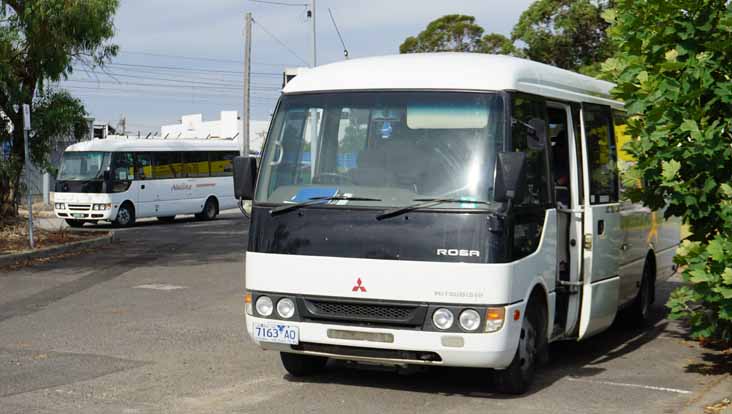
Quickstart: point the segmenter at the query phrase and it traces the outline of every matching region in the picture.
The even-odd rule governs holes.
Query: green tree
[[[44,166],[50,140],[61,134],[69,132],[79,133],[79,120],[85,113],[79,101],[64,92],[49,92],[44,89],[46,84],[66,78],[72,72],[74,64],[92,67],[103,64],[116,54],[117,46],[106,43],[114,34],[113,17],[118,5],[118,0],[5,0],[0,3],[0,111],[6,115],[1,130],[10,131],[7,135],[0,135],[0,139],[9,140],[12,144],[10,158],[0,161],[0,218],[17,215],[21,171],[24,160],[22,103],[30,104],[32,108],[32,161]]]
[[[514,42],[520,41],[524,44],[523,53],[529,59],[574,71],[579,71],[589,74],[597,74],[600,63],[611,56],[611,48],[607,37],[606,30],[609,24],[602,18],[602,14],[612,3],[605,1],[575,0],[538,0],[522,13],[512,32],[512,38]]]
[[[480,53],[512,55],[520,56],[521,52],[514,45],[512,40],[500,34],[493,33],[483,36],[481,43]]]
[[[481,37],[484,31],[482,27],[475,23],[475,17],[471,16],[455,14],[451,14],[439,18],[429,23],[426,29],[418,34],[416,37],[412,36],[408,37],[400,46],[400,53],[415,53],[448,51],[471,52],[478,52],[481,48]]]
[[[732,64],[732,9],[727,0],[617,0],[615,9],[606,11],[605,16],[612,25],[609,31],[616,55],[603,64],[603,70],[616,81],[615,96],[625,102],[630,118],[628,124],[630,134],[636,138],[624,148],[638,159],[633,173],[645,183],[645,188],[631,194],[631,199],[639,200],[652,209],[665,209],[665,217],[680,216],[690,228],[691,238],[683,243],[674,260],[685,267],[683,277],[687,284],[673,293],[669,302],[672,318],[684,318],[690,323],[693,337],[732,342],[732,184]]]

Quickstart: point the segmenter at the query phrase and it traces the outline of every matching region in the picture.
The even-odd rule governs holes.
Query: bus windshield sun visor
[[[374,202],[382,201],[381,199],[364,197],[342,196],[325,196],[321,197],[312,197],[305,201],[298,203],[288,204],[271,209],[269,212],[272,216],[296,210],[302,207],[319,204],[330,201],[376,201]]]
[[[402,207],[388,210],[376,217],[377,220],[381,220],[401,215],[417,209],[436,206],[437,205],[447,203],[473,204],[488,205],[494,205],[494,203],[487,201],[456,198],[418,198],[412,200],[418,203]]]

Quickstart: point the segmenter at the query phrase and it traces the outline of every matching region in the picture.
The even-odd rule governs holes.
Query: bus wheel
[[[135,213],[133,208],[129,202],[124,202],[119,208],[116,218],[112,223],[117,227],[129,227],[134,225],[135,221]]]
[[[212,197],[207,199],[203,209],[201,213],[196,214],[196,218],[203,220],[211,220],[215,219],[218,213],[218,208],[216,200]]]
[[[67,219],[65,220],[68,225],[73,228],[79,228],[83,227],[84,223],[85,222],[81,220]]]
[[[303,377],[317,374],[323,371],[327,362],[327,357],[315,356],[281,352],[280,355],[283,366],[289,374],[295,377]]]
[[[654,293],[655,287],[652,264],[652,260],[647,259],[644,266],[640,289],[639,290],[636,297],[624,316],[626,322],[633,326],[642,327],[648,323],[648,316]]]
[[[542,330],[542,313],[537,306],[531,305],[527,308],[527,312],[523,319],[518,348],[510,365],[504,370],[496,371],[496,380],[499,391],[508,394],[522,394],[526,392],[533,381],[540,352],[541,342],[540,337]]]

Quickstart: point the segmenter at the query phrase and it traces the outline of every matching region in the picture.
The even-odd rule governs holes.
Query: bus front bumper
[[[63,219],[92,221],[103,220],[110,221],[116,219],[117,209],[113,207],[105,210],[76,209],[72,210],[67,207],[63,209],[58,209],[54,208],[54,213],[56,217]]]
[[[511,363],[517,348],[521,326],[521,319],[507,318],[500,330],[492,333],[436,332],[432,331],[369,327],[323,323],[295,322],[269,319],[246,315],[246,324],[249,335],[262,349],[304,354],[326,356],[332,358],[387,365],[433,365],[504,369]],[[259,341],[255,339],[253,331],[255,324],[282,324],[298,327],[299,345],[291,345]],[[506,315],[513,315],[515,310],[519,310],[523,316],[523,303],[506,306]],[[357,337],[361,339],[339,339],[345,337]],[[374,341],[380,337],[383,341]]]

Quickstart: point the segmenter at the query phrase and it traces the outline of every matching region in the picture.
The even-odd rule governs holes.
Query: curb
[[[111,244],[116,240],[115,232],[109,232],[109,234],[104,236],[91,239],[78,241],[58,246],[49,247],[32,251],[12,254],[0,256],[0,268],[15,265],[21,262],[37,259],[46,258],[66,253],[73,250],[93,248]]]
[[[680,413],[685,414],[699,414],[703,413],[714,414],[732,414],[732,404],[729,403],[732,398],[732,374],[727,374],[714,383],[691,400],[689,405]]]

